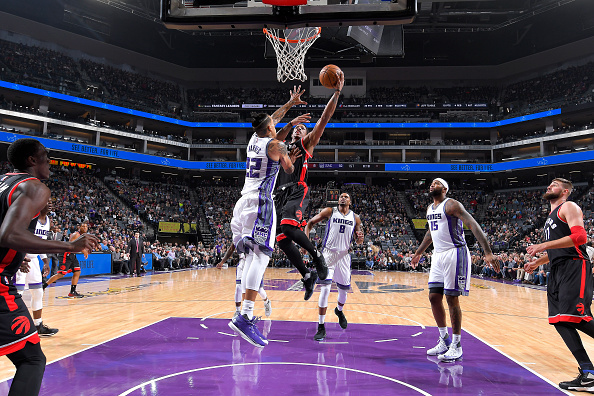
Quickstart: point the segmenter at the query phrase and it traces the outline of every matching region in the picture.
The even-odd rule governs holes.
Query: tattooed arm
[[[341,71],[339,78],[339,83],[333,95],[327,104],[322,115],[311,132],[308,133],[303,139],[304,148],[311,154],[316,145],[318,144],[327,124],[335,112],[340,94],[344,84],[344,75]]]
[[[301,100],[301,95],[306,91],[301,89],[301,86],[297,87],[294,86],[293,90],[289,92],[291,96],[289,101],[284,105],[272,114],[272,121],[274,125],[275,125],[282,120],[286,113],[292,106],[300,104],[308,104]]]
[[[276,161],[280,161],[281,165],[287,174],[291,174],[294,172],[294,168],[293,163],[290,158],[287,147],[284,142],[282,142],[276,139],[272,139],[268,145],[268,157]]]

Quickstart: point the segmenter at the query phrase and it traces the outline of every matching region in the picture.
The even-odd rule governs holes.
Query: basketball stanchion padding
[[[307,5],[307,0],[262,0],[262,3],[265,4],[276,6],[294,6]]]
[[[299,80],[303,82],[307,79],[304,69],[304,61],[306,52],[310,48],[320,35],[321,31],[321,27],[303,27],[305,28],[287,29],[270,29],[264,28],[263,31],[275,50],[277,61],[277,80],[284,83],[288,80]]]

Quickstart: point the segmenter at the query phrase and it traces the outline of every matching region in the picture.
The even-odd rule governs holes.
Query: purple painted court
[[[289,394],[312,395],[455,395],[499,394],[504,395],[532,395],[563,394],[560,390],[463,330],[464,359],[456,363],[440,363],[426,355],[426,348],[434,346],[437,330],[415,326],[351,324],[344,331],[335,323],[327,323],[328,339],[319,343],[312,340],[316,330],[316,323],[262,320],[259,325],[271,342],[265,349],[256,348],[234,335],[227,325],[227,319],[169,318],[159,322],[52,363],[47,366],[40,395],[270,395]]]

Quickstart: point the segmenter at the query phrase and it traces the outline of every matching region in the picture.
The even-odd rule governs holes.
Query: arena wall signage
[[[194,128],[252,128],[251,123],[223,122],[190,122],[131,109],[59,93],[4,81],[0,81],[0,87],[66,101],[130,115]],[[328,123],[327,128],[357,129],[376,128],[389,128],[393,129],[408,128],[491,128],[561,114],[561,109],[555,109],[539,113],[492,122],[444,123]],[[217,105],[221,108],[231,108],[240,107],[240,105]],[[417,108],[427,108],[435,105],[423,104],[418,104]],[[277,108],[281,105],[261,105],[265,108]],[[309,123],[305,125],[309,128],[314,128],[315,123]],[[397,108],[403,105],[393,104],[392,107]],[[480,108],[479,104],[466,104]],[[287,124],[279,123],[277,127],[282,127]],[[453,107],[462,104],[449,104]],[[252,106],[260,104],[247,104]]]
[[[594,161],[594,151],[590,150],[558,155],[495,163],[454,164],[450,163],[387,163],[383,164],[347,163],[315,163],[314,170],[332,170],[348,172],[358,171],[367,172],[434,172],[457,173],[491,173],[533,168],[581,162]],[[148,164],[179,168],[186,170],[245,170],[246,162],[217,162],[191,161],[167,158],[121,150],[117,150],[79,144],[64,141],[35,137],[46,147],[53,150],[97,156]],[[32,136],[5,132],[0,132],[0,142],[10,143],[21,138],[28,138]]]

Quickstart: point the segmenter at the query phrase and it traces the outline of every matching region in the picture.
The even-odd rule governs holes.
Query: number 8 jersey
[[[246,173],[245,182],[241,194],[244,195],[255,192],[264,191],[266,195],[271,197],[275,185],[279,167],[279,161],[272,160],[268,156],[268,145],[274,139],[270,138],[259,138],[255,132],[249,142],[247,148]]]
[[[326,227],[323,245],[323,250],[330,250],[336,252],[344,252],[349,250],[355,226],[355,215],[352,210],[346,215],[344,215],[339,211],[337,207],[334,207],[331,216],[328,220]]]
[[[436,207],[432,204],[430,204],[427,210],[427,219],[435,252],[443,252],[455,248],[466,246],[462,221],[458,217],[448,216],[445,212],[445,203],[450,199],[448,197]]]

